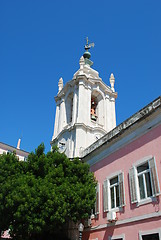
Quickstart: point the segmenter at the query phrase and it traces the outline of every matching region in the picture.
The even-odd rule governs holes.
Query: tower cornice
[[[80,81],[84,81],[83,82],[85,86],[90,85],[90,87],[95,86],[97,84],[99,85],[100,89],[102,89],[105,93],[105,94],[115,98],[117,98],[117,92],[113,92],[111,88],[103,82],[101,78],[96,79],[92,78],[88,78],[86,74],[79,74],[81,75],[77,75],[76,78],[74,78],[65,84],[65,85],[57,95],[57,96],[54,97],[56,102],[61,99],[65,95],[68,90],[68,88],[72,88],[73,87],[77,84],[79,84]]]
[[[104,135],[108,132],[106,131],[102,128],[102,127],[98,125],[93,127],[86,125],[83,123],[76,123],[72,125],[72,123],[67,125],[63,128],[63,129],[57,136],[56,138],[52,139],[53,140],[49,143],[52,145],[55,143],[57,143],[59,138],[61,138],[61,136],[63,136],[65,132],[69,132],[77,128],[84,128],[84,130],[89,130],[87,131],[95,132],[99,131],[100,132]]]

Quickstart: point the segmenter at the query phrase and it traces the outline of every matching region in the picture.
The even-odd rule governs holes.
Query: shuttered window
[[[158,179],[156,166],[154,158],[151,158],[146,161],[145,161],[141,164],[139,164],[130,169],[129,174],[130,191],[131,195],[131,202],[133,203],[138,202],[142,200],[146,199],[150,197],[154,197],[160,194],[159,182]]]
[[[123,173],[120,173],[111,178],[108,178],[104,181],[103,186],[103,202],[104,212],[108,211],[112,209],[117,209],[115,208],[121,207],[125,205],[125,199],[124,186],[124,182]]]

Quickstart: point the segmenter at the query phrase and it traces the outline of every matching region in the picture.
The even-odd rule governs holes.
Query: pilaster
[[[84,90],[85,90],[83,79],[81,80],[79,80],[78,95],[78,112],[77,123],[83,123],[85,119],[85,97],[84,92],[85,94]]]
[[[60,107],[59,122],[58,127],[59,131],[58,129],[59,134],[63,129],[66,124],[66,114],[65,103],[64,98],[61,100]]]
[[[115,104],[115,99],[113,96],[111,99],[111,106],[112,120],[112,129],[116,127],[116,117]]]
[[[57,103],[56,108],[55,120],[54,131],[53,138],[51,139],[53,139],[57,136],[58,132],[58,126],[59,114],[59,110],[60,106],[59,103]]]
[[[77,89],[77,85],[75,85],[74,88],[74,93],[73,102],[73,106],[72,121],[72,125],[74,125],[76,121],[77,111],[77,104],[78,104],[77,100],[78,102],[77,98],[77,94],[78,90]]]

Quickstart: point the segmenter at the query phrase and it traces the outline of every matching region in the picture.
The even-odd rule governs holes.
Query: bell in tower
[[[91,120],[97,121],[95,120],[97,120],[96,109],[97,105],[97,101],[96,98],[92,97],[91,100]]]

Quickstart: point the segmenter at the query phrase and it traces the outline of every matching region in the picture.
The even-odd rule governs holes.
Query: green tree
[[[26,162],[20,162],[14,154],[0,155],[0,228],[2,231],[9,228],[12,237],[16,239],[22,239],[26,240],[31,239],[37,240],[46,239],[63,239],[63,233],[65,236],[65,228],[70,220],[76,222],[82,219],[87,219],[95,202],[95,192],[96,182],[93,174],[89,170],[89,165],[82,163],[79,159],[69,160],[64,154],[60,154],[56,147],[52,152],[44,153],[44,146],[42,143],[36,150],[29,155]]]

